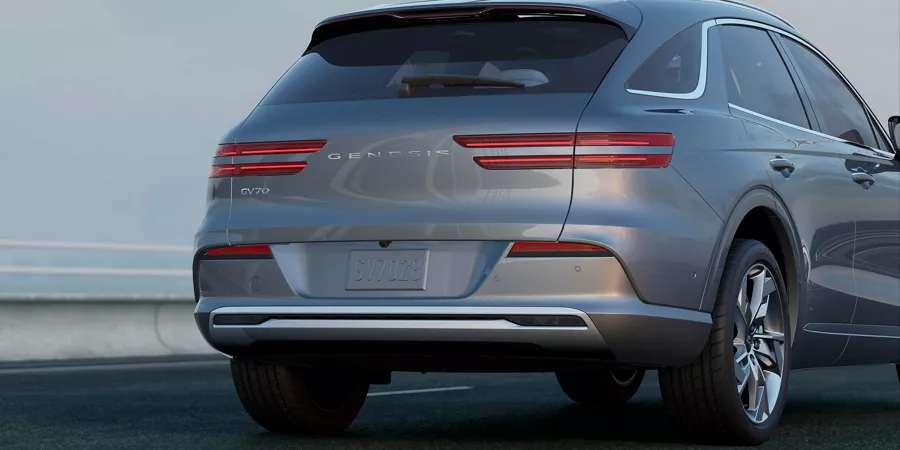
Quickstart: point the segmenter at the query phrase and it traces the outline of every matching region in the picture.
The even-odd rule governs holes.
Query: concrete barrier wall
[[[190,355],[206,355],[216,353],[202,338],[193,320],[194,301],[190,298],[164,297],[147,298],[42,296],[38,297],[12,297],[0,298],[0,362],[25,361]]]

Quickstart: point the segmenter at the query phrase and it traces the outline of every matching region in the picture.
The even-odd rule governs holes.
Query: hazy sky
[[[43,0],[24,1],[0,0],[0,189],[0,238],[189,244],[202,216],[209,162],[219,137],[246,114],[305,48],[311,27],[325,16],[385,2],[362,0],[303,1],[299,0]],[[839,1],[840,8],[822,8],[819,14],[831,17],[826,21],[809,14],[808,4],[826,5],[813,0],[759,0],[796,18],[801,27],[841,64],[882,116],[900,112],[898,95],[900,31],[897,24],[900,3],[895,0],[858,0],[850,13],[846,1]],[[847,38],[864,32],[876,37],[879,44],[866,49],[846,45]],[[886,22],[866,28],[863,18]]]
[[[379,3],[374,1],[308,1],[286,0],[246,1],[200,0],[40,0],[24,2],[0,0],[0,138],[0,238],[136,242],[190,244],[202,216],[209,164],[219,137],[244,116],[306,47],[311,26],[326,16]]]

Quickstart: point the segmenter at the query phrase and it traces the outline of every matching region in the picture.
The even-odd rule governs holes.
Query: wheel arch
[[[789,310],[793,340],[796,334],[798,320],[802,306],[805,302],[806,257],[804,253],[804,246],[788,209],[777,193],[766,187],[758,186],[745,193],[732,209],[720,235],[702,296],[700,310],[706,312],[711,312],[714,307],[727,255],[733,241],[737,238],[746,238],[759,240],[769,247],[778,260],[788,292]]]

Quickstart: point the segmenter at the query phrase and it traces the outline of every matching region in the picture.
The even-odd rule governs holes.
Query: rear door
[[[765,30],[745,26],[729,25],[717,28],[722,45],[726,84],[732,113],[743,119],[752,145],[759,151],[761,166],[770,173],[772,187],[788,208],[800,237],[806,266],[806,307],[799,311],[794,344],[793,367],[828,366],[838,359],[847,342],[846,336],[831,334],[832,327],[850,324],[857,297],[853,269],[856,205],[861,190],[851,182],[847,165],[853,153],[832,145],[830,140],[813,131],[814,121],[787,64],[779,52],[772,35]]]
[[[833,67],[811,49],[792,39],[784,38],[783,43],[802,77],[821,132],[834,138],[828,142],[834,149],[851,155],[847,162],[845,184],[854,188],[855,192],[852,202],[856,219],[856,237],[853,252],[853,265],[858,298],[850,323],[830,330],[850,336],[848,343],[838,363],[844,365],[871,364],[895,362],[900,354],[900,247],[900,177],[886,140],[863,103]]]
[[[582,110],[627,42],[625,33],[614,24],[586,16],[500,12],[485,18],[407,21],[357,19],[311,47],[273,88],[239,130],[233,146],[225,146],[223,175],[247,174],[233,178],[229,236],[232,244],[337,241],[447,240],[554,240],[559,236],[568,211],[571,196],[574,135]],[[512,140],[494,135],[517,135]]]

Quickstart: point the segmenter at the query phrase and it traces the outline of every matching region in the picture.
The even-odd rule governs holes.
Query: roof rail
[[[740,6],[760,12],[771,16],[783,22],[789,26],[796,29],[792,24],[782,17],[770,11],[760,7],[743,1],[737,0],[717,0],[725,3],[734,4]]]

